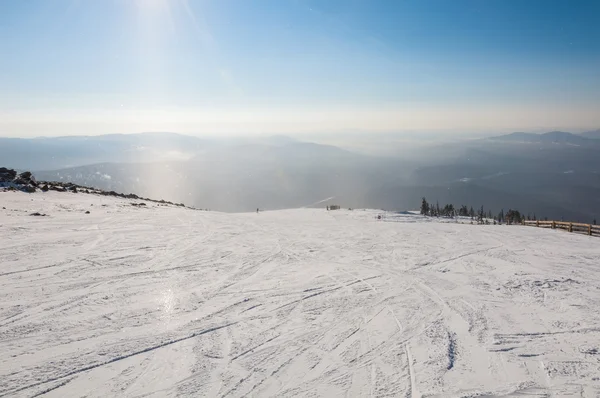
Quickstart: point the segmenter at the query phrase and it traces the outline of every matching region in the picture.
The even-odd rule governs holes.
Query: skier
[[[259,212],[259,208],[258,207],[256,211],[258,215]]]

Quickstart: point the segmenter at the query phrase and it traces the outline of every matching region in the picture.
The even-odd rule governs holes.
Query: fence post
[[[569,232],[572,232],[573,230],[573,228],[572,223],[569,223]]]
[[[588,224],[588,235],[590,235],[591,237],[592,233],[592,229],[591,224]]]
[[[539,227],[539,220],[536,220],[536,227]]]
[[[555,221],[552,221],[552,229],[555,229],[556,227]]]

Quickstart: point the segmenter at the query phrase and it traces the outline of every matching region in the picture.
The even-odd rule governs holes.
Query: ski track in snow
[[[0,397],[136,396],[287,397],[297,396],[522,397],[600,397],[600,242],[597,238],[521,226],[478,226],[424,218],[416,215],[388,213],[378,222],[381,211],[304,209],[242,214],[204,212],[153,203],[134,208],[129,200],[92,195],[57,193],[32,194],[2,192],[0,198],[0,237]],[[45,212],[49,217],[30,217],[33,211]]]

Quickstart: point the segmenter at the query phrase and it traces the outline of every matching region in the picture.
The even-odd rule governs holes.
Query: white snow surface
[[[237,397],[346,396],[359,397],[600,396],[600,238],[523,226],[471,225],[437,221],[411,214],[388,214],[378,222],[379,211],[303,209],[243,214],[205,212],[148,202],[146,207],[131,206],[138,201],[86,194],[2,192],[0,200],[0,294],[0,397],[36,397],[178,396]],[[29,216],[36,211],[49,216]]]

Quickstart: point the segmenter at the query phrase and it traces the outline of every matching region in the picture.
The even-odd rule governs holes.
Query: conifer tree
[[[421,215],[428,215],[429,213],[429,205],[424,196],[422,199],[421,207],[420,211]]]

